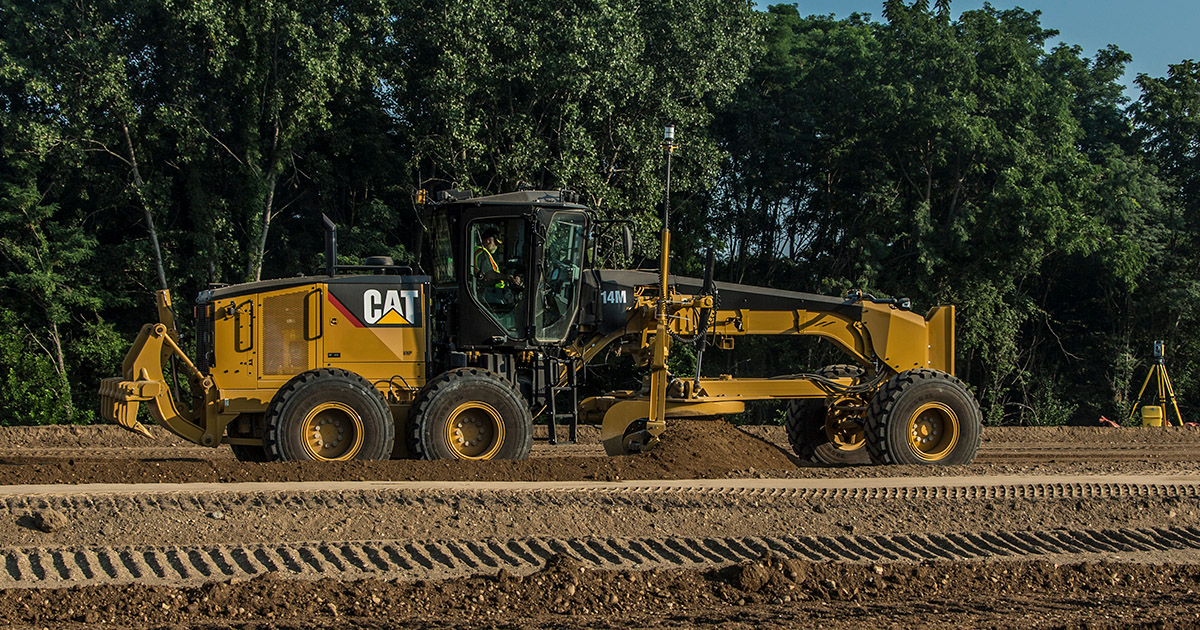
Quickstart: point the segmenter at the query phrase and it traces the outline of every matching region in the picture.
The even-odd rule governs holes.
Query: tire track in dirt
[[[290,482],[252,483],[24,485],[0,486],[0,510],[65,509],[75,512],[104,510],[173,511],[212,511],[230,507],[281,507],[361,510],[397,501],[457,502],[496,495],[522,495],[519,500],[538,499],[539,495],[569,494],[578,496],[597,495],[623,504],[642,501],[644,497],[781,498],[804,500],[910,500],[937,499],[948,500],[1186,498],[1200,497],[1200,476],[1171,475],[939,477],[908,477],[852,479],[755,479],[600,482]]]
[[[1188,552],[1200,549],[1200,528],[1169,528],[972,532],[859,536],[576,538],[547,538],[416,541],[378,540],[224,546],[80,547],[7,549],[0,551],[0,588],[50,588],[130,583],[188,585],[247,578],[268,573],[303,579],[335,579],[428,580],[492,574],[502,570],[518,576],[539,571],[555,556],[568,556],[590,569],[633,570],[710,567],[716,568],[772,556],[816,562],[883,563],[910,563],[1057,558],[1092,554]]]
[[[778,479],[550,483],[348,482],[244,484],[137,484],[94,486],[0,487],[0,508],[18,527],[3,530],[10,545],[0,549],[0,588],[47,587],[132,582],[196,584],[275,572],[295,578],[444,579],[505,570],[514,573],[535,572],[552,556],[565,555],[602,569],[635,569],[716,567],[759,558],[765,553],[809,561],[890,562],[963,561],[1057,555],[1177,552],[1200,549],[1200,524],[1193,520],[1160,524],[1153,518],[1096,529],[1088,519],[1054,517],[1054,509],[1034,510],[1037,505],[1085,505],[1124,504],[1166,518],[1170,505],[1200,497],[1200,476],[1130,475],[1109,477],[963,477],[812,480]],[[460,514],[482,511],[496,519],[507,509],[516,509],[538,522],[572,509],[592,517],[629,510],[646,518],[616,531],[609,525],[566,532],[552,527],[499,533],[493,528],[486,539],[463,539],[451,524]],[[258,521],[304,518],[335,524],[337,514],[367,514],[378,526],[353,534],[296,529],[290,536],[245,534],[194,538],[208,528],[249,526]],[[1023,500],[1022,512],[1034,516],[1028,531],[1002,526],[995,528],[956,520],[920,525],[936,503],[943,514],[991,514],[995,499]],[[849,517],[852,504],[866,516],[887,514],[898,503],[915,512],[904,528],[854,530],[829,521],[824,505]],[[52,509],[68,516],[73,528],[40,544],[13,532],[36,527],[32,514]],[[416,519],[442,518],[448,527],[415,531],[398,539],[399,525]],[[154,523],[150,535],[124,536],[120,528],[135,523]],[[827,525],[785,529],[791,536],[779,536],[781,522],[796,518]],[[719,525],[758,517],[757,525],[721,532]],[[91,528],[111,525],[117,529],[104,537],[87,539]],[[470,530],[489,526],[487,516]],[[669,527],[681,514],[684,525]]]

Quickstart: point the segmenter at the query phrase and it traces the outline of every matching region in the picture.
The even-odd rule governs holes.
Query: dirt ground
[[[7,447],[0,451],[0,485],[56,483],[159,483],[360,480],[401,481],[549,481],[659,479],[704,479],[750,477],[862,477],[927,475],[1010,474],[1053,465],[1063,473],[1116,473],[1143,469],[1152,461],[1159,471],[1189,471],[1200,458],[1200,428],[1186,427],[1112,429],[1087,427],[987,428],[977,465],[950,468],[909,466],[816,467],[798,462],[787,447],[783,427],[752,427],[742,430],[720,421],[673,423],[661,447],[640,456],[605,457],[595,431],[581,431],[581,444],[566,446],[537,445],[537,457],[522,461],[463,462],[398,460],[381,462],[309,463],[243,463],[232,459],[227,448],[208,449],[191,446],[157,428],[152,441],[113,427],[16,427],[4,429]]]
[[[522,577],[503,574],[431,583],[296,581],[269,574],[248,581],[183,588],[135,586],[0,592],[0,622],[16,627],[89,627],[97,625],[160,628],[563,628],[824,627],[833,628],[915,628],[941,626],[1014,628],[1193,628],[1200,624],[1199,566],[1168,567],[1097,563],[1067,565],[1033,562],[1001,564],[856,565],[822,564],[767,558],[715,571],[587,571],[568,558],[552,559],[541,572]]]
[[[0,429],[5,447],[0,450],[0,553],[9,577],[20,575],[26,555],[54,557],[42,570],[76,576],[59,564],[103,549],[131,550],[183,544],[186,551],[354,541],[387,543],[553,540],[613,549],[640,541],[757,541],[773,536],[846,550],[894,543],[898,559],[819,561],[768,553],[758,558],[637,569],[628,562],[584,562],[570,554],[530,557],[527,569],[455,564],[458,577],[412,580],[402,572],[299,576],[283,569],[199,582],[153,576],[118,584],[70,583],[54,589],[23,586],[0,589],[0,623],[11,627],[302,628],[349,627],[484,628],[899,627],[1188,628],[1200,626],[1200,540],[1200,435],[1196,429],[987,428],[978,464],[956,467],[815,467],[798,464],[778,427],[735,428],[720,422],[678,422],[661,448],[643,456],[606,458],[589,431],[578,446],[538,446],[535,458],[521,462],[377,462],[340,464],[243,464],[218,451],[187,446],[159,431],[151,442],[109,427]],[[981,541],[996,539],[1021,549],[1007,556],[980,552]],[[356,481],[452,482],[445,486],[390,484],[385,488],[353,485]],[[934,552],[907,561],[905,545],[923,545]],[[316,490],[312,482],[351,484],[341,489]],[[60,484],[118,484],[103,491]],[[228,483],[274,483],[267,491]],[[1111,551],[1102,543],[1122,540],[1132,546]],[[59,484],[54,493],[32,484]],[[960,541],[958,556],[944,550]]]

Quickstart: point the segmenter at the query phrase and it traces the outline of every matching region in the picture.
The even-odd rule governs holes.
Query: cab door
[[[482,317],[482,324],[492,331],[486,337],[497,336],[514,340],[525,339],[528,327],[529,293],[525,283],[529,279],[530,239],[529,220],[523,216],[509,217],[490,217],[474,220],[466,226],[468,250],[464,279],[468,296]],[[488,251],[485,245],[485,235],[497,233],[499,238],[495,251]],[[479,330],[474,322],[464,321],[464,328]]]
[[[582,280],[582,268],[588,223],[586,213],[573,211],[562,211],[554,214],[547,228],[542,262],[533,295],[535,334],[537,342],[551,345],[563,342],[570,333],[577,318]]]

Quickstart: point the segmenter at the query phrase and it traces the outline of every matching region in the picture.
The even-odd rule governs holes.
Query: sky
[[[998,9],[1021,7],[1027,10],[1041,10],[1043,28],[1058,30],[1059,35],[1048,42],[1050,48],[1061,42],[1082,47],[1085,55],[1091,56],[1111,42],[1134,57],[1126,69],[1125,83],[1130,87],[1138,73],[1159,77],[1166,76],[1169,65],[1187,59],[1200,59],[1200,0],[1025,0],[1017,2],[1009,0],[991,0],[992,6]],[[840,18],[855,12],[871,14],[872,19],[882,21],[883,0],[794,0],[801,14],[833,14]],[[951,9],[956,18],[964,11],[981,8],[985,0],[952,0]],[[1139,93],[1131,86],[1125,94],[1134,99]],[[758,1],[760,9],[777,2]]]

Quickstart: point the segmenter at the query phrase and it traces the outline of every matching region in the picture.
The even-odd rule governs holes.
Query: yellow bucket
[[[1159,406],[1142,406],[1142,426],[1163,426],[1164,413],[1163,408]]]

